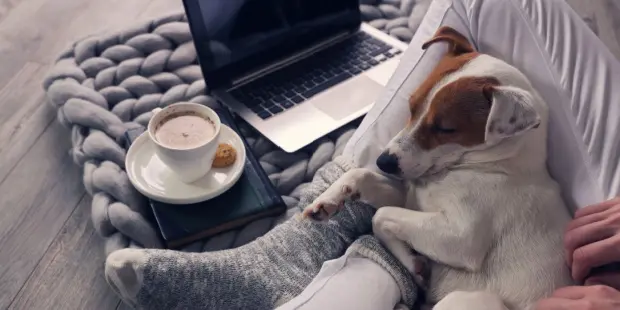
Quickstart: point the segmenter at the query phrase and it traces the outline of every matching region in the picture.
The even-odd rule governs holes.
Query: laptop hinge
[[[293,63],[314,53],[338,42],[349,36],[352,32],[346,31],[333,36],[319,43],[283,59],[272,63],[252,72],[233,80],[230,88],[234,88],[238,86],[249,82],[280,69]]]

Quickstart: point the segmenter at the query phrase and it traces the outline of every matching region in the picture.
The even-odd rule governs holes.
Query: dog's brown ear
[[[443,41],[450,44],[449,53],[455,56],[476,51],[466,37],[454,29],[447,26],[443,26],[438,29],[433,38],[426,42],[422,45],[422,49],[426,49],[434,43]]]

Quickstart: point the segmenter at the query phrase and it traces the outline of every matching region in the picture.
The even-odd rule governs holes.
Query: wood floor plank
[[[183,12],[183,6],[181,1],[159,0],[152,0],[150,3],[138,17],[139,20],[145,20],[179,12]]]
[[[41,83],[45,74],[59,53],[73,41],[93,33],[119,30],[135,23],[139,15],[146,19],[165,14],[168,6],[162,1],[150,7],[151,0],[111,0],[107,1],[85,0],[22,0],[18,1],[0,0],[0,40],[0,105],[2,109],[0,116],[0,198],[0,256],[0,308],[5,308],[26,283],[13,307],[30,309],[47,308],[42,302],[49,299],[37,295],[51,294],[58,305],[66,304],[62,309],[90,309],[115,308],[119,302],[104,282],[100,268],[84,268],[79,265],[66,264],[58,258],[82,260],[87,256],[89,261],[103,263],[102,243],[92,241],[92,227],[76,226],[77,222],[90,225],[90,219],[83,213],[71,213],[84,192],[81,182],[81,169],[73,164],[67,152],[70,147],[69,131],[55,122],[55,111],[45,102]],[[66,222],[66,229],[78,231],[81,237],[70,238],[65,233],[53,242],[54,236]],[[74,290],[68,296],[66,290],[59,291],[57,282]],[[80,244],[72,249],[63,247],[68,241]],[[83,297],[91,294],[100,294],[93,299]],[[98,280],[97,284],[81,285],[89,282]],[[75,276],[82,282],[70,282]],[[51,243],[51,249],[43,256]],[[88,205],[89,199],[82,203]]]
[[[34,145],[0,185],[0,261],[0,309],[6,308],[28,278],[57,234],[65,223],[85,192],[82,184],[80,168],[73,163],[67,151],[70,146],[67,129],[62,127],[59,123],[53,122],[39,138]],[[75,276],[69,273],[69,277]]]
[[[54,41],[58,33],[63,31],[63,26],[75,16],[79,16],[90,3],[97,0],[64,0],[60,1],[40,0],[23,0],[13,7],[10,12],[0,23],[0,69],[0,85],[5,85],[10,78],[27,62],[33,59],[32,54]],[[48,48],[48,53],[54,55],[59,52]],[[65,41],[61,43],[69,43]]]
[[[0,113],[0,123],[4,123],[10,119],[15,118],[15,114],[19,114],[19,118],[23,117],[24,114],[28,114],[28,110],[32,110],[33,102],[28,102],[28,99],[32,98],[35,93],[34,90],[41,88],[41,84],[36,84],[45,73],[42,64],[31,62],[27,62],[8,82],[6,85],[0,86],[0,102],[2,105],[2,113]]]
[[[121,0],[95,1],[67,0],[58,5],[54,2],[45,0],[23,0],[12,11],[12,15],[0,24],[0,69],[0,103],[2,110],[0,119],[0,183],[17,161],[22,156],[53,118],[52,114],[48,113],[49,107],[40,107],[44,93],[40,86],[44,76],[59,52],[74,40],[92,33],[119,30],[137,22],[137,16],[142,16],[143,20],[182,9],[180,2],[163,0],[137,0],[127,1]],[[20,36],[7,36],[2,33],[20,32]],[[65,16],[76,16],[68,21]],[[54,32],[47,35],[51,28]],[[31,23],[35,19],[39,23]],[[37,42],[36,37],[42,41]]]
[[[45,64],[52,64],[59,53],[67,48],[73,41],[105,30],[114,31],[122,29],[136,22],[136,18],[152,0],[108,0],[104,1],[90,0],[64,0],[60,1],[44,0],[21,0],[0,22],[0,69],[0,85],[5,85],[10,78],[28,61],[33,61]]]
[[[104,258],[103,253],[103,240],[95,232],[90,220],[90,199],[89,195],[84,195],[77,207],[53,242],[28,281],[12,304],[8,309],[115,309],[119,302],[119,298],[110,290],[103,277]]]
[[[90,35],[106,33],[119,31],[137,23],[137,18],[149,4],[153,0],[117,0],[95,1],[89,0],[88,6],[82,9],[79,14],[74,14],[72,19],[63,21],[58,27],[61,31],[56,32],[52,39],[46,40],[31,56],[33,60],[51,64],[56,58],[58,53],[64,50],[70,43]],[[65,1],[82,1],[80,0],[62,0]],[[51,5],[56,2],[48,1]],[[51,6],[48,10],[52,11]]]
[[[28,62],[5,87],[0,87],[0,105],[2,109],[0,116],[0,183],[5,180],[11,170],[30,148],[38,138],[56,117],[56,113],[50,105],[45,102],[43,90],[40,86],[40,82],[45,72],[45,68],[41,64]]]

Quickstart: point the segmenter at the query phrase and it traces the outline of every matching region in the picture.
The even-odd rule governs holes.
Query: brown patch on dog
[[[413,94],[409,97],[409,103],[411,115],[408,126],[413,125],[423,111],[423,105],[425,100],[432,89],[439,81],[448,75],[457,71],[470,61],[479,55],[473,48],[466,38],[455,30],[445,26],[438,29],[433,38],[422,45],[423,50],[427,48],[435,42],[448,42],[450,46],[448,53],[442,58],[434,69]]]
[[[484,143],[486,123],[490,112],[493,87],[501,84],[495,77],[463,77],[442,87],[432,99],[428,112],[420,122],[420,126],[416,134],[415,139],[421,148],[427,150],[433,149],[443,144],[454,143],[467,147]]]

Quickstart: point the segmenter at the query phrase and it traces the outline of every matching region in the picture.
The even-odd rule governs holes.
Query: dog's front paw
[[[317,198],[312,204],[305,208],[303,212],[304,217],[317,221],[325,221],[338,213],[344,207],[344,203],[347,199],[356,200],[360,199],[360,193],[351,186],[349,185],[342,185],[335,188],[331,187]]]
[[[334,215],[344,206],[344,202],[339,204],[335,204],[331,202],[320,202],[315,201],[315,202],[304,210],[303,215],[305,217],[317,221],[325,221]]]

